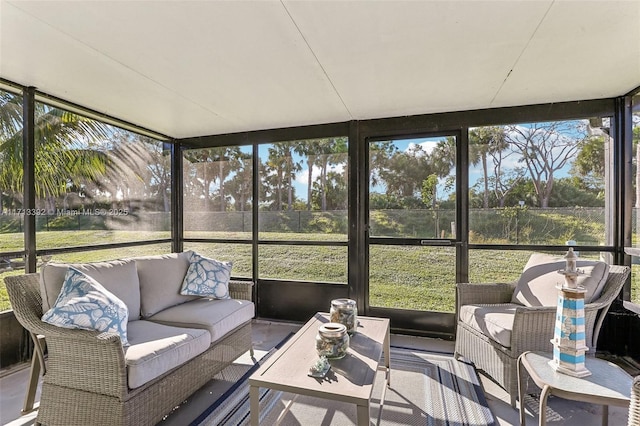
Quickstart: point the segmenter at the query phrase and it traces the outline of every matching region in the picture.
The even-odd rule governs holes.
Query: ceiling
[[[576,100],[608,98],[625,94],[640,85],[640,0],[614,1],[537,0],[533,1],[172,1],[34,1],[0,0],[0,77],[175,138],[354,120]]]

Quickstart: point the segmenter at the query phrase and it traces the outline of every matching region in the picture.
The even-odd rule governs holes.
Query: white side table
[[[546,426],[546,406],[548,396],[552,394],[566,399],[603,405],[603,412],[602,425],[606,426],[608,422],[608,405],[628,407],[632,383],[632,377],[618,366],[607,361],[587,356],[585,366],[593,374],[580,378],[557,372],[548,364],[552,359],[552,353],[526,352],[519,357],[518,364],[518,383],[520,407],[520,425],[525,426],[525,413],[523,405],[525,390],[523,382],[523,368],[528,372],[531,378],[542,391],[540,396],[539,419],[539,426]]]

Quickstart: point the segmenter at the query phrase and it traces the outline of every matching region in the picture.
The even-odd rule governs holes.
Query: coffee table
[[[610,362],[592,357],[586,357],[585,366],[592,374],[582,378],[556,372],[549,364],[553,354],[537,352],[525,352],[518,359],[518,383],[520,406],[520,424],[525,426],[525,416],[523,401],[525,391],[523,383],[523,367],[527,371],[536,385],[542,389],[539,405],[539,426],[546,426],[546,403],[548,396],[552,394],[567,399],[603,405],[602,425],[606,426],[608,422],[608,405],[627,407],[629,405],[632,382],[632,377],[618,366]]]
[[[346,356],[339,360],[330,360],[331,368],[324,378],[316,378],[308,376],[309,368],[317,358],[315,339],[319,325],[330,322],[328,313],[317,313],[293,336],[279,349],[249,378],[251,426],[259,426],[259,388],[263,387],[286,392],[356,404],[357,422],[359,426],[369,425],[369,409],[376,372],[381,369],[385,372],[386,386],[383,390],[380,407],[382,409],[386,387],[390,386],[390,334],[389,319],[359,316],[357,333],[351,337],[350,346]],[[288,405],[280,416],[283,417],[289,409]],[[380,365],[384,355],[384,365]]]

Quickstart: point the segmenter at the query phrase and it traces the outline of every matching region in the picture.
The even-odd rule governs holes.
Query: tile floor
[[[0,424],[10,426],[32,426],[36,413],[20,416],[28,375],[28,368],[12,368],[14,369],[0,371]],[[547,425],[588,426],[601,424],[602,407],[597,405],[567,401],[552,396],[549,400],[547,412]],[[479,375],[490,407],[500,426],[519,424],[518,411],[511,408],[507,393],[484,375]],[[299,325],[276,322],[256,321],[253,328],[253,336],[254,348],[258,357],[266,352],[290,333],[298,329]],[[188,403],[191,408],[174,412],[160,426],[181,426],[189,423],[194,413],[198,414],[206,408],[211,400],[211,395],[222,393],[229,383],[220,382],[209,385],[197,392]],[[391,345],[393,345],[446,353],[453,353],[453,342],[400,335],[391,335]],[[616,407],[609,407],[609,426],[623,426],[627,424],[627,409]],[[537,405],[531,399],[527,404],[527,425],[538,425]],[[251,363],[248,354],[240,358],[239,362]]]

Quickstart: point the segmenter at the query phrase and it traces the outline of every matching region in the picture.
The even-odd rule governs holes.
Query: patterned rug
[[[383,372],[379,372],[373,392],[370,414],[371,425],[385,425],[484,426],[497,424],[489,408],[476,372],[472,366],[448,356],[418,351],[404,348],[391,347],[391,388],[387,389],[382,410],[380,410],[380,398],[384,384]],[[356,424],[356,410],[355,405],[260,388],[260,425],[274,425],[289,401],[295,397],[294,402],[281,420],[281,425],[331,425],[346,426]],[[231,389],[223,395],[193,422],[191,426],[248,425],[250,418],[249,412],[248,377],[257,369],[257,365],[250,368]]]

